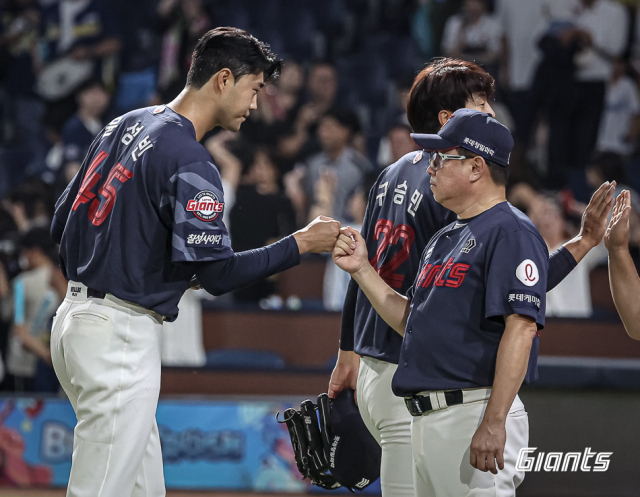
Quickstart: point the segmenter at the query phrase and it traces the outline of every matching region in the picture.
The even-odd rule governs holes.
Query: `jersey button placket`
[[[403,363],[404,367],[407,367],[408,366],[408,362],[406,361]]]

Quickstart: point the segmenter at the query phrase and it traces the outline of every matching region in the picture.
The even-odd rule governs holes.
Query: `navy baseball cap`
[[[414,141],[426,151],[436,151],[447,150],[460,147],[469,150],[486,159],[507,167],[509,162],[509,157],[514,145],[513,138],[508,128],[496,120],[492,115],[475,110],[463,108],[455,111],[449,120],[440,130],[437,134],[410,134]]]
[[[344,486],[353,489],[362,490],[374,482],[380,477],[381,458],[381,447],[366,427],[354,399],[354,391],[350,389],[345,389],[338,394],[331,404],[331,428],[332,436],[329,461],[331,474]]]

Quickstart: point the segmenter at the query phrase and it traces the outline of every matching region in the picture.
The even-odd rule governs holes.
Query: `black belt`
[[[103,292],[98,291],[90,288],[87,288],[87,297],[92,298],[97,298],[101,299],[105,298],[106,294]]]
[[[421,416],[434,410],[429,396],[417,395],[410,397],[405,397],[405,403],[409,412],[413,416]],[[458,405],[463,403],[463,394],[462,390],[453,390],[444,392],[445,399],[448,406]]]

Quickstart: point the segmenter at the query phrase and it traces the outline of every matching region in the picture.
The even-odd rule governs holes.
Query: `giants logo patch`
[[[199,219],[203,221],[209,222],[214,220],[223,212],[224,204],[223,202],[219,202],[216,194],[211,191],[200,191],[194,198],[188,201],[186,208],[187,212],[192,212]]]

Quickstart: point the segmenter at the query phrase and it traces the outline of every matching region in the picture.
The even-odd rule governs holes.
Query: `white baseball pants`
[[[382,497],[415,497],[411,436],[411,425],[412,419],[402,399],[394,395],[391,389],[391,382],[398,365],[367,357],[361,357],[357,385],[357,397],[359,410],[366,426],[382,448],[381,479]]]
[[[165,497],[165,491],[160,441],[155,416],[160,386],[160,358],[162,318],[155,313],[108,295],[103,299],[87,298],[86,286],[70,281],[66,298],[57,310],[51,337],[51,349],[53,365],[62,386],[70,400],[77,417],[75,430],[71,472],[66,497]]]
[[[520,399],[517,395],[506,419],[506,443],[504,453],[504,468],[495,475],[489,472],[481,472],[470,465],[470,445],[474,434],[481,422],[487,405],[487,399],[448,407],[443,410],[431,412],[423,416],[413,418],[411,430],[415,471],[416,493],[418,497],[515,497],[515,490],[524,479],[524,472],[515,469],[519,450],[528,445],[528,416]],[[490,389],[486,389],[486,398],[490,393]]]

